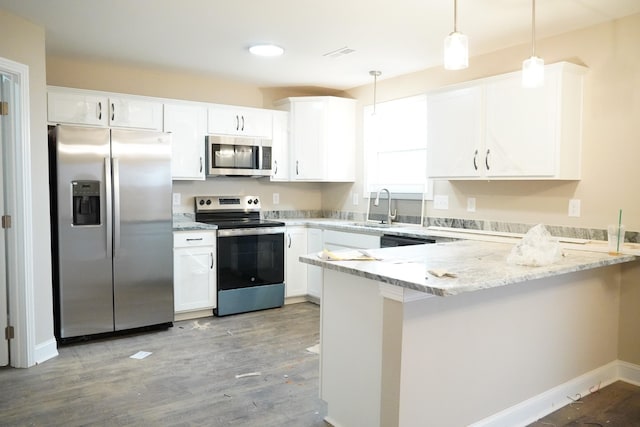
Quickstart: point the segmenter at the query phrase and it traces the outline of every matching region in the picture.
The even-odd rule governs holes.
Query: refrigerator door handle
[[[113,158],[113,251],[114,258],[119,251],[120,247],[120,193],[119,170],[119,158]]]
[[[106,212],[106,258],[113,258],[112,233],[112,200],[111,163],[110,158],[106,157],[104,161],[105,176],[104,180],[105,184],[105,198],[106,204],[105,208]]]

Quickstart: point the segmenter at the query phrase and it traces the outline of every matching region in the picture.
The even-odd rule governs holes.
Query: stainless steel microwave
[[[271,175],[272,153],[272,145],[271,140],[254,138],[212,135],[206,137],[207,155],[207,172],[208,176],[243,176],[258,177]]]

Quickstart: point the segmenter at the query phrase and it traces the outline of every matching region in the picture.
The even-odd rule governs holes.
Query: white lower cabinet
[[[176,313],[213,309],[216,305],[216,231],[175,231],[174,236],[174,308]]]
[[[292,226],[287,227],[285,241],[286,250],[285,267],[285,297],[303,296],[307,294],[307,264],[299,262],[299,256],[307,254],[307,228],[303,226]]]
[[[323,269],[320,267],[308,265],[307,268],[307,294],[313,297],[320,301],[322,291],[323,273]],[[317,253],[323,250],[323,233],[327,231],[315,228],[309,228],[307,231],[307,249],[308,253]]]

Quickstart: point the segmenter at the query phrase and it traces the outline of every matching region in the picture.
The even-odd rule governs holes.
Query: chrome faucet
[[[387,221],[386,223],[390,225],[392,221],[392,220],[396,219],[397,209],[394,209],[394,212],[392,216],[391,211],[391,195],[388,189],[386,188],[381,188],[377,193],[377,194],[376,198],[374,202],[374,206],[379,206],[380,193],[384,190],[387,194],[388,198],[388,206]]]

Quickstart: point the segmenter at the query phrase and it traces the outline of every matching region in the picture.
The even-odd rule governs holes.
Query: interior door
[[[7,305],[7,265],[6,258],[7,254],[6,247],[6,235],[5,228],[0,227],[0,366],[4,366],[8,365],[9,343],[5,338],[4,332],[7,325],[8,314]],[[9,129],[8,116],[2,114],[2,109],[0,106],[0,215],[6,214],[5,191],[4,186],[6,181],[4,176],[6,172],[4,150],[5,142],[9,136]],[[11,81],[9,76],[0,73],[0,103],[8,101]]]

